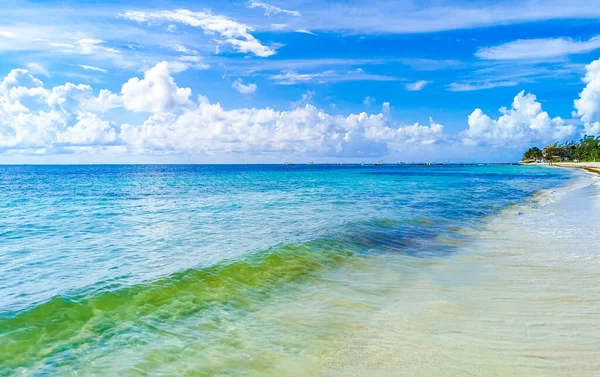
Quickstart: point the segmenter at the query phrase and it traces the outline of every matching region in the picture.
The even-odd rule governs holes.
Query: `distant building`
[[[542,155],[544,159],[550,162],[561,162],[570,160],[574,150],[574,145],[560,145],[552,144],[545,147],[542,151]]]

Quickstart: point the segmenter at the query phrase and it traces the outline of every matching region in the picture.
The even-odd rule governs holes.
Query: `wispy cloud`
[[[447,91],[458,92],[474,91],[490,89],[498,87],[511,87],[516,86],[520,83],[516,81],[498,81],[496,82],[484,82],[462,83],[452,83],[447,86]]]
[[[339,70],[357,68],[363,66],[382,65],[394,61],[391,59],[381,59],[377,58],[369,59],[354,59],[332,58],[315,58],[313,59],[289,59],[273,60],[269,59],[253,60],[248,59],[238,60],[227,59],[224,63],[231,69],[252,73],[270,71],[292,71],[318,69],[329,68],[334,68]]]
[[[287,24],[272,23],[271,25],[271,29],[277,31],[285,30],[287,28]]]
[[[78,66],[84,69],[84,70],[91,71],[95,71],[105,73],[107,72],[107,70],[99,67],[89,65],[81,64]]]
[[[405,89],[411,91],[419,91],[423,89],[429,84],[430,84],[430,81],[422,80],[421,80],[411,83],[405,85]]]
[[[317,73],[299,73],[295,71],[283,71],[278,74],[269,76],[269,78],[279,84],[286,85],[291,85],[303,82],[307,82],[314,81],[320,83],[325,83],[327,78],[337,77],[338,75],[336,71],[331,70]]]
[[[268,16],[274,15],[282,13],[297,17],[301,15],[300,12],[293,10],[288,10],[269,4],[259,1],[254,1],[254,0],[249,3],[248,8],[263,8],[265,11],[265,15]]]
[[[600,7],[595,6],[584,0],[573,0],[566,2],[562,0],[549,0],[542,2],[537,0],[513,1],[509,3],[495,0],[475,3],[471,2],[441,1],[421,3],[410,1],[402,2],[382,0],[354,0],[351,6],[344,2],[328,2],[326,6],[319,2],[308,2],[306,6],[300,9],[304,16],[297,26],[308,30],[333,31],[342,31],[353,34],[410,33],[428,33],[442,31],[479,28],[500,25],[506,25],[549,20],[596,19],[600,16]]]
[[[315,36],[318,35],[314,33],[309,30],[305,29],[299,29],[295,31],[298,33],[308,34],[311,35]]]
[[[575,54],[587,53],[595,50],[600,49],[600,36],[596,36],[586,41],[580,41],[569,38],[552,38],[538,39],[518,40],[495,46],[481,48],[474,54],[477,58],[489,60],[515,60],[538,59],[552,58]]]
[[[304,82],[312,82],[322,84],[328,82],[355,81],[396,81],[400,79],[396,77],[367,73],[359,68],[355,70],[346,72],[340,72],[333,70],[329,70],[321,72],[311,73],[301,73],[292,70],[284,71],[274,75],[269,76],[270,79],[281,85],[292,85]]]
[[[450,91],[472,91],[490,89],[498,87],[504,87],[515,86],[528,83],[540,82],[544,80],[551,79],[565,81],[577,81],[584,69],[584,65],[565,62],[555,62],[555,63],[531,61],[515,61],[499,62],[483,61],[474,63],[466,73],[467,74],[458,76],[453,83],[446,86],[446,89]]]
[[[452,69],[463,68],[466,64],[462,61],[450,59],[435,59],[413,58],[402,58],[398,60],[404,64],[410,66],[413,70],[420,71],[432,71],[448,69]]]
[[[176,44],[172,46],[172,50],[185,54],[195,55],[199,53],[196,50],[190,49],[186,47],[181,44]]]
[[[50,75],[48,71],[44,66],[39,63],[35,62],[31,62],[26,64],[27,69],[31,72],[35,74],[40,74],[49,77]]]
[[[194,27],[199,28],[207,34],[218,34],[221,38],[220,42],[229,44],[237,51],[243,53],[251,53],[260,57],[267,57],[275,54],[275,49],[264,45],[251,34],[252,28],[227,17],[220,15],[214,15],[208,12],[193,12],[189,10],[180,9],[173,11],[166,11],[147,12],[139,11],[127,11],[122,16],[127,19],[141,23],[150,24],[154,22],[175,22]]]

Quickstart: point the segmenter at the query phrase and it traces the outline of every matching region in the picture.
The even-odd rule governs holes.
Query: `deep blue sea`
[[[568,185],[576,174],[568,170],[526,166],[463,165],[425,166],[399,165],[371,166],[294,165],[94,165],[86,166],[0,166],[0,375],[200,375],[204,376],[289,375],[318,375],[331,350],[364,328],[362,311],[382,313],[378,302],[401,302],[395,295],[404,285],[368,292],[359,287],[348,293],[349,287],[367,276],[403,276],[408,284],[436,264],[456,257],[496,215],[534,199],[539,193]],[[373,267],[401,265],[394,273]]]

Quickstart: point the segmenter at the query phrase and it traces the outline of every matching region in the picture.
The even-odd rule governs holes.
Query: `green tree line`
[[[533,147],[524,152],[523,161],[536,161],[545,159],[551,161],[580,161],[584,162],[595,161],[600,161],[600,136],[586,136],[578,142],[569,142],[561,144],[553,144],[541,149],[537,147]]]

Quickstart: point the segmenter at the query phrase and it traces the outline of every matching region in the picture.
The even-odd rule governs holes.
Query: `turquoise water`
[[[439,266],[464,256],[486,230],[491,220],[525,203],[535,203],[541,190],[562,190],[581,176],[568,170],[519,166],[157,166],[0,166],[0,375],[229,375],[343,375],[347,372],[334,367],[357,334],[365,332],[390,303],[404,303],[394,313],[418,305],[418,297],[397,295]],[[470,269],[464,274],[442,276],[438,291],[450,290],[478,272]]]

